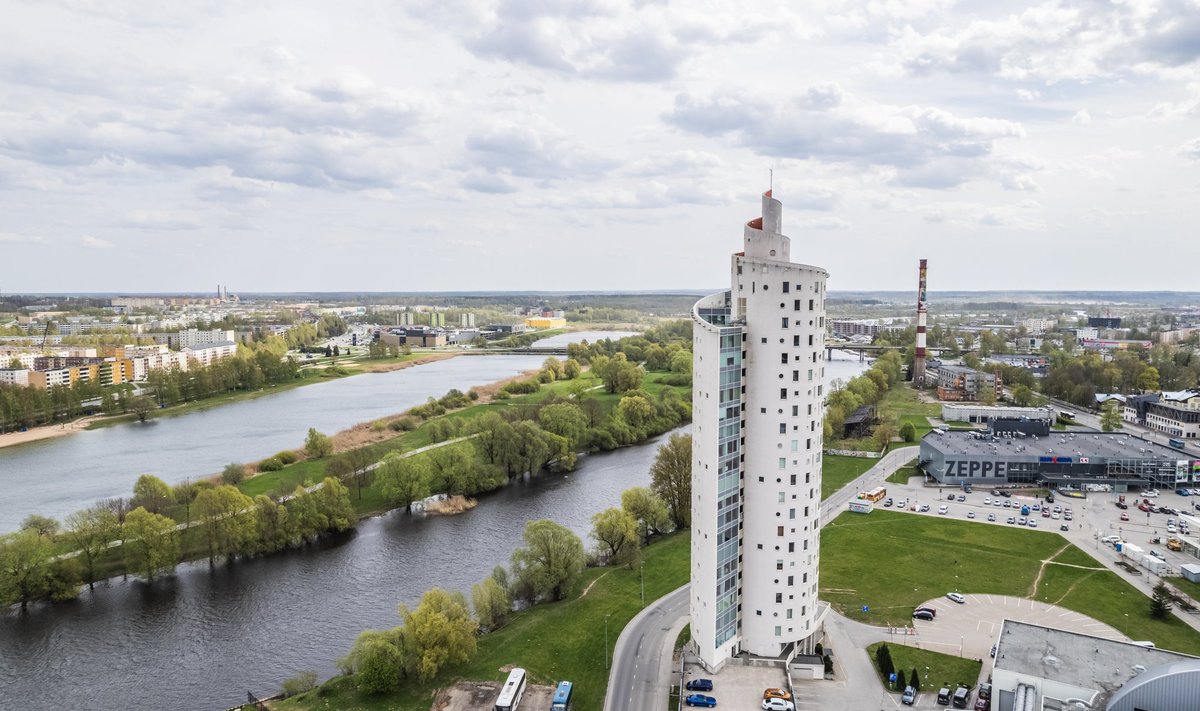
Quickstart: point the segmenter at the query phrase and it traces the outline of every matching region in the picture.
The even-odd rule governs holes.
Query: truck
[[[1168,564],[1164,561],[1152,555],[1145,555],[1141,561],[1141,566],[1153,573],[1160,576],[1165,574],[1169,568]]]
[[[1126,543],[1122,547],[1121,554],[1135,563],[1140,563],[1145,554],[1145,550],[1136,544]]]
[[[1031,510],[1028,504],[1022,506],[1020,510],[1022,516],[1028,516]]]
[[[1169,538],[1166,543],[1167,549],[1174,551],[1182,551],[1182,544],[1180,540],[1176,538]]]

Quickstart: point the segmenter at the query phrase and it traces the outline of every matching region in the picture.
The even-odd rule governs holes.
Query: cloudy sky
[[[408,0],[399,2],[8,0],[0,28],[0,290],[81,291],[278,290],[662,289],[716,287],[728,283],[728,262],[772,169],[795,259],[830,269],[832,289],[914,289],[916,258],[930,258],[930,289],[1200,289],[1200,0],[1147,0],[1014,2],[934,0],[687,2],[604,0]]]

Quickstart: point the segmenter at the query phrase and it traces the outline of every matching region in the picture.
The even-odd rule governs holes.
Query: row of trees
[[[918,692],[921,688],[920,679],[917,669],[913,668],[907,676],[904,671],[896,668],[890,654],[889,645],[883,644],[876,649],[876,665],[886,683],[891,684],[896,691],[903,691],[907,686],[911,686]],[[893,675],[895,673],[895,682],[887,682]]]
[[[346,530],[354,525],[355,517],[346,486],[331,477],[309,491],[301,487],[280,503],[263,494],[252,498],[230,485],[204,486],[185,483],[172,488],[153,476],[140,478],[132,500],[113,499],[68,515],[62,527],[55,520],[39,516],[28,517],[19,532],[0,536],[0,606],[75,598],[81,583],[93,584],[101,575],[101,560],[116,542],[126,571],[150,580],[171,572],[181,559],[181,538],[194,517],[195,540],[211,561],[263,554],[302,544],[325,533]],[[189,521],[181,523],[161,512],[186,507]]]
[[[887,351],[877,359],[866,372],[851,379],[840,387],[832,387],[827,399],[824,426],[824,437],[826,442],[831,442],[841,436],[841,426],[845,419],[863,405],[875,405],[883,399],[892,386],[901,381],[903,376],[901,355],[895,351]],[[909,422],[905,432],[893,421],[885,421],[877,425],[873,434],[879,449],[883,449],[897,433],[909,439],[915,439],[915,430]]]

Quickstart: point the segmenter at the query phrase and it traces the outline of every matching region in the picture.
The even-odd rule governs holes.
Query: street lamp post
[[[604,649],[605,663],[605,669],[608,670],[609,668],[608,635],[608,620],[611,615],[611,612],[605,616],[605,645]]]
[[[641,602],[643,608],[645,604],[644,587],[644,562],[642,562],[639,567],[640,586]]]

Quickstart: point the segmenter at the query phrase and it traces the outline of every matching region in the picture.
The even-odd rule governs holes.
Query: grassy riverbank
[[[428,711],[440,690],[460,680],[503,681],[508,666],[522,666],[529,673],[532,683],[550,684],[567,678],[575,683],[575,711],[600,711],[607,686],[604,633],[606,616],[608,625],[608,653],[627,622],[642,609],[639,570],[613,567],[589,569],[583,574],[565,601],[538,605],[515,614],[505,627],[480,637],[478,651],[470,662],[442,672],[428,684],[411,682],[400,692],[389,695],[367,695],[357,692],[354,677],[337,676],[315,690],[272,705],[272,709],[316,711]],[[673,534],[645,548],[644,584],[646,602],[650,602],[688,582],[689,539],[686,533]],[[330,649],[330,655],[339,655],[347,650]],[[488,571],[479,571],[480,578]]]

